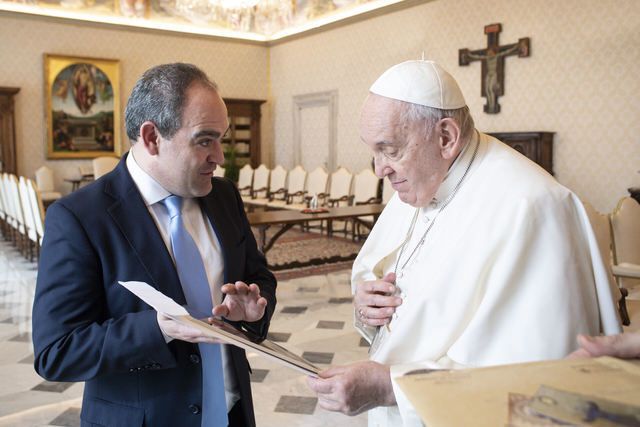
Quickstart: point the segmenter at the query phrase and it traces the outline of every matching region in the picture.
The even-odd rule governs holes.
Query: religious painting
[[[64,56],[45,54],[44,65],[47,129],[47,158],[52,159],[83,158],[93,158],[103,156],[119,156],[121,152],[120,137],[120,120],[119,61],[115,60]]]

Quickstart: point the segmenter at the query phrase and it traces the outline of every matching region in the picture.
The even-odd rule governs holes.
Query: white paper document
[[[178,316],[189,315],[186,309],[173,300],[149,285],[145,282],[133,281],[124,282],[120,281],[119,283],[141,299],[146,303],[151,306],[157,311],[165,314],[169,316]]]
[[[305,374],[316,377],[320,369],[311,363],[281,346],[268,340],[261,340],[250,332],[239,330],[221,320],[215,319],[210,323],[191,317],[186,309],[156,289],[144,282],[131,281],[127,282],[119,281],[120,284],[156,310],[179,322],[198,329],[206,335],[237,346],[266,357]]]

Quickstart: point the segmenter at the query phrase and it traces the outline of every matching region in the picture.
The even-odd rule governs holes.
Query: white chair
[[[303,203],[306,192],[304,190],[307,177],[307,173],[302,166],[298,165],[288,173],[287,189],[284,200],[275,198],[268,202],[267,206],[274,208],[285,208],[287,204],[296,203]]]
[[[382,199],[382,203],[386,205],[395,193],[395,190],[394,190],[388,177],[384,177],[383,180]]]
[[[81,178],[88,178],[92,179],[93,177],[93,166],[92,164],[90,165],[82,165],[78,167],[78,170]]]
[[[216,166],[216,168],[214,171],[213,176],[218,177],[224,177],[225,175],[225,168],[221,166]]]
[[[287,175],[287,171],[281,166],[277,165],[270,173],[268,180],[269,184],[268,189],[263,195],[257,194],[255,198],[250,201],[249,204],[257,206],[267,206],[269,202],[280,195],[280,199],[284,200],[286,196],[286,192],[285,183]],[[261,178],[260,166],[255,172],[255,176],[254,180],[260,180]]]
[[[328,204],[333,207],[336,206],[344,206],[353,204],[353,196],[351,193],[351,186],[353,178],[353,174],[343,167],[341,167],[331,174],[331,180],[330,184]]]
[[[7,211],[7,203],[5,195],[5,184],[2,173],[0,176],[0,230],[5,239],[8,235],[8,229],[7,218],[8,220]]]
[[[24,248],[24,255],[33,261],[36,245],[38,244],[39,238],[37,234],[34,216],[35,215],[33,211],[26,180],[23,176],[19,176],[18,189],[23,211],[25,231]]]
[[[253,179],[254,171],[250,165],[247,164],[241,168],[239,172],[238,185],[238,190],[242,198],[245,202],[251,198],[251,195]]]
[[[48,166],[43,165],[35,171],[35,176],[37,185],[41,195],[44,204],[48,204],[62,197],[61,193],[55,190],[54,183],[54,175],[52,170]]]
[[[616,208],[612,213],[610,217],[613,241],[613,273],[617,277],[619,286],[628,290],[640,285],[640,204],[630,197],[624,197],[619,202]]]
[[[377,196],[380,180],[370,168],[367,168],[355,175],[354,180],[353,189],[354,203],[357,205],[380,203],[381,201]],[[374,222],[374,216],[357,217],[351,220],[353,237],[354,239],[362,237],[361,226],[371,229]]]
[[[308,207],[308,202],[315,196],[317,197],[320,205],[324,204],[324,200],[326,199],[327,195],[326,191],[328,178],[328,173],[323,167],[319,166],[308,174],[306,182],[307,188],[305,198],[303,201],[296,203],[291,203],[283,206],[284,208],[294,210],[301,210]]]
[[[347,206],[352,206],[354,197],[351,193],[351,189],[353,178],[353,174],[344,167],[339,167],[336,171],[331,174],[331,180],[329,186],[328,206],[332,207]],[[328,234],[331,236],[335,225],[335,229],[341,229],[346,237],[347,231],[347,227],[348,221],[334,221],[328,220]]]
[[[17,246],[21,253],[24,253],[26,234],[25,220],[22,203],[20,197],[18,180],[16,176],[11,174],[7,174],[8,187],[9,191],[9,196],[11,207],[11,224],[13,228],[12,240],[16,246]]]
[[[112,171],[116,167],[119,162],[119,158],[111,157],[104,156],[102,157],[97,157],[92,160],[93,171],[94,179],[98,179],[104,175]]]
[[[260,164],[254,171],[253,184],[251,195],[251,199],[263,198],[267,197],[269,183],[270,171],[264,164]]]
[[[12,202],[10,198],[10,192],[8,178],[8,173],[0,173],[0,196],[2,199],[3,209],[2,207],[4,213],[3,218],[4,223],[3,226],[3,233],[8,240],[11,240],[13,226],[12,225],[13,220],[12,213]]]
[[[28,179],[26,181],[29,198],[34,219],[35,230],[38,237],[36,247],[36,257],[39,257],[39,252],[44,234],[44,210],[42,200],[35,184],[32,180]]]
[[[613,299],[618,305],[618,320],[624,325],[629,325],[629,316],[627,310],[625,298],[627,294],[626,290],[622,289],[618,287],[612,273],[612,247],[611,232],[609,216],[598,212],[587,202],[583,202],[584,207],[594,232],[598,245],[600,253],[605,265],[609,279],[610,287]]]
[[[288,173],[281,165],[277,165],[271,172],[269,187],[268,197],[268,201],[279,200],[286,200],[287,194],[287,189],[285,185]]]

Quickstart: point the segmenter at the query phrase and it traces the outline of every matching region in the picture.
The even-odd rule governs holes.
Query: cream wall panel
[[[439,0],[274,46],[271,50],[271,86],[275,162],[292,167],[293,140],[292,99],[296,95],[337,89],[339,94],[338,141],[338,163],[356,171],[369,166],[370,156],[359,140],[357,127],[360,107],[372,82],[389,66],[407,59],[418,59],[424,51],[426,57],[438,61],[456,77],[460,84],[479,128],[484,131],[515,131],[536,130],[556,132],[554,146],[554,168],[557,179],[604,212],[611,211],[628,186],[640,184],[640,78],[640,2],[636,0],[482,0]],[[502,22],[501,44],[513,43],[522,37],[531,37],[531,56],[527,58],[509,57],[506,61],[505,96],[500,98],[501,114],[489,115],[481,111],[485,100],[480,95],[480,63],[460,68],[457,63],[458,48],[478,49],[486,46],[484,26],[494,22]]]
[[[300,142],[301,160],[300,164],[306,171],[313,171],[316,167],[320,166],[328,168],[329,160],[330,133],[329,124],[329,111],[327,106],[312,106],[301,110],[300,115],[301,138]]]
[[[237,98],[253,98],[266,99],[268,95],[268,49],[262,46],[220,41],[206,38],[175,35],[164,33],[136,31],[48,21],[43,19],[0,14],[0,86],[13,86],[22,88],[16,99],[16,120],[18,167],[21,174],[32,176],[35,170],[44,163],[56,172],[57,187],[66,192],[71,186],[63,182],[63,178],[77,174],[78,165],[90,165],[90,160],[45,160],[45,139],[43,73],[43,53],[49,53],[117,59],[121,61],[121,101],[123,110],[130,92],[138,77],[147,69],[157,64],[180,61],[194,63],[203,69],[220,86],[223,96]],[[128,150],[129,142],[123,139],[123,151]],[[270,132],[265,132],[264,140],[267,145]]]

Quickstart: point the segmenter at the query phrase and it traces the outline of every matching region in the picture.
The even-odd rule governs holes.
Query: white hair
[[[400,126],[406,126],[415,123],[422,123],[426,138],[430,138],[431,134],[435,127],[436,123],[445,118],[452,118],[460,126],[461,134],[461,140],[465,141],[470,138],[475,128],[474,121],[467,106],[457,109],[444,110],[402,101],[398,101],[400,104]]]

